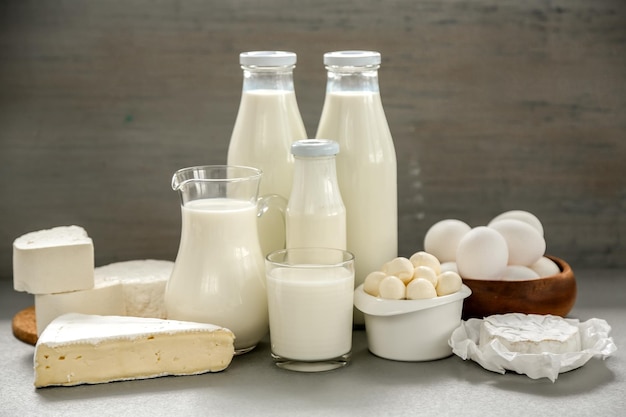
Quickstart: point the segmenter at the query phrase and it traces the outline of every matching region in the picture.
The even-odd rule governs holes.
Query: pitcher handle
[[[284,223],[286,220],[286,215],[287,199],[277,194],[270,194],[259,197],[257,204],[257,217],[260,217],[264,214],[269,210],[273,208],[277,209],[280,213]]]

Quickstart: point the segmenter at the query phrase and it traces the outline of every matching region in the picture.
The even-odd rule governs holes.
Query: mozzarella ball
[[[413,280],[421,278],[430,281],[433,286],[437,286],[437,275],[433,269],[429,267],[425,266],[419,266],[415,268],[413,276]]]
[[[546,242],[542,235],[533,227],[527,223],[513,219],[503,219],[491,223],[489,227],[497,231],[503,236],[507,243],[508,249],[508,263],[511,265],[518,265],[529,266],[535,263],[544,255],[546,247]]]
[[[432,283],[427,280],[422,278],[412,280],[406,288],[406,298],[411,300],[422,299],[428,299],[437,297],[437,293],[435,288]]]
[[[544,230],[541,222],[536,216],[529,212],[521,210],[512,210],[500,214],[492,219],[488,226],[489,226],[494,222],[505,219],[513,219],[522,221],[530,225],[538,231],[541,236],[544,236]]]
[[[458,244],[460,240],[465,234],[471,230],[470,226],[464,222],[456,219],[446,219],[436,223],[429,228],[424,239],[424,247],[425,251],[435,256],[441,262],[455,261]]]
[[[379,291],[380,297],[386,299],[400,300],[406,298],[406,287],[404,283],[397,277],[392,275],[388,275],[380,282]]]
[[[458,270],[456,262],[455,262],[449,261],[451,262],[447,262],[441,263],[441,273],[448,271],[456,272],[458,275]]]
[[[429,267],[434,270],[437,276],[440,272],[440,262],[437,257],[430,253],[424,251],[420,251],[415,253],[410,257],[410,261],[414,267],[424,266]]]
[[[550,259],[546,257],[543,257],[529,267],[533,270],[541,277],[546,277],[554,275],[560,273],[561,271],[559,267],[555,262]]]
[[[459,242],[457,253],[457,265],[460,276],[465,278],[491,280],[500,278],[508,263],[508,247],[505,239],[499,232],[494,229],[483,226],[478,226],[467,232]]]
[[[413,279],[414,267],[410,260],[406,258],[402,257],[398,257],[386,263],[383,267],[383,271],[388,275],[393,275],[399,278],[405,285]]]
[[[533,270],[528,267],[519,265],[508,265],[504,272],[503,271],[502,280],[507,281],[523,281],[536,279],[540,278],[539,274]]]
[[[442,296],[450,294],[455,293],[461,289],[462,285],[462,279],[456,272],[448,271],[444,272],[437,277],[437,282],[436,291],[438,296]]]
[[[381,282],[386,276],[385,272],[378,271],[374,271],[366,276],[364,283],[363,290],[367,293],[373,296],[377,297],[380,295],[379,288]]]

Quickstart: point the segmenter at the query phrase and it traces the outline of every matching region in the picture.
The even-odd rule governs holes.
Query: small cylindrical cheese
[[[363,289],[366,293],[376,297],[380,296],[380,289],[379,289],[381,281],[387,276],[384,272],[380,271],[374,271],[367,275],[364,281]]]
[[[406,293],[407,299],[413,300],[420,299],[428,299],[437,297],[437,293],[434,287],[431,282],[426,279],[422,278],[418,278],[410,282],[406,289]]]
[[[413,254],[410,258],[410,262],[416,267],[421,266],[425,266],[429,267],[433,269],[438,276],[441,272],[440,268],[441,268],[439,260],[433,255],[424,251],[420,251]]]
[[[406,295],[406,287],[404,283],[397,276],[389,275],[384,278],[381,282],[379,288],[380,297],[386,299],[390,299],[397,300],[404,299]]]
[[[450,294],[455,293],[461,289],[462,285],[462,280],[460,276],[456,272],[450,271],[446,271],[439,275],[437,282],[436,291],[438,296],[442,296]]]
[[[87,233],[81,226],[60,226],[55,228],[28,233],[17,238],[13,243],[13,268],[14,290],[23,291],[33,294],[50,294],[89,289],[94,287],[94,249],[92,239],[88,237]]]
[[[398,277],[405,285],[413,279],[414,267],[410,260],[406,258],[402,257],[398,257],[384,264],[384,272],[388,275],[392,275]]]

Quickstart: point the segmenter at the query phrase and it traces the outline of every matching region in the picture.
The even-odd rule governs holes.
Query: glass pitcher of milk
[[[383,108],[379,90],[378,71],[381,61],[380,53],[372,51],[339,51],[324,54],[324,61],[327,71],[327,86],[325,99],[316,137],[334,140],[340,144],[341,150],[336,159],[337,175],[340,190],[346,210],[347,230],[347,250],[353,253],[355,258],[355,286],[360,285],[368,273],[379,269],[387,260],[397,257],[397,162],[393,141]],[[360,325],[365,324],[361,311],[355,310],[354,323]]]
[[[293,52],[273,51],[254,51],[240,53],[240,62],[243,73],[243,84],[240,105],[229,145],[227,163],[231,165],[244,165],[258,168],[263,171],[263,180],[260,186],[260,195],[276,194],[288,199],[292,184],[294,159],[290,152],[292,142],[307,137],[296,99],[293,80],[293,72],[298,57]],[[285,248],[285,231],[283,219],[277,211],[269,211],[259,222],[259,231],[262,250],[265,255],[274,250]]]
[[[172,179],[172,188],[179,192],[181,200],[182,227],[180,244],[174,267],[165,291],[165,303],[169,319],[210,323],[228,328],[235,333],[235,353],[240,354],[253,349],[268,330],[268,313],[266,296],[264,259],[259,242],[256,219],[270,207],[284,213],[286,200],[274,195],[257,198],[262,172],[256,168],[241,166],[216,166],[190,167],[177,170]]]

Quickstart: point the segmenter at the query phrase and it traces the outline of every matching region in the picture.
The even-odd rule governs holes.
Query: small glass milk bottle
[[[339,152],[339,144],[335,141],[320,139],[311,139],[295,141],[291,147],[291,151],[295,158],[293,185],[286,211],[286,248],[323,248],[346,249],[346,212],[340,192],[336,174],[335,157]]]
[[[347,213],[347,250],[353,253],[355,258],[355,286],[360,285],[367,274],[378,269],[387,261],[397,256],[397,162],[393,141],[384,111],[379,90],[378,71],[381,61],[380,53],[372,51],[339,51],[324,54],[324,61],[327,71],[327,86],[325,100],[316,137],[338,141],[342,151],[337,157],[337,173],[339,185]],[[363,315],[357,310],[354,317],[355,324],[359,325],[364,323]]]
[[[297,59],[296,53],[277,51],[255,51],[240,53],[240,62],[243,73],[243,82],[241,102],[229,145],[227,161],[228,165],[243,165],[257,168],[263,170],[263,179],[258,192],[262,195],[280,195],[286,200],[292,188],[293,168],[294,161],[290,151],[291,144],[296,140],[308,138],[299,110],[294,89],[293,72]],[[272,211],[259,220],[259,237],[263,254],[284,247],[285,237],[284,221],[280,212]]]

